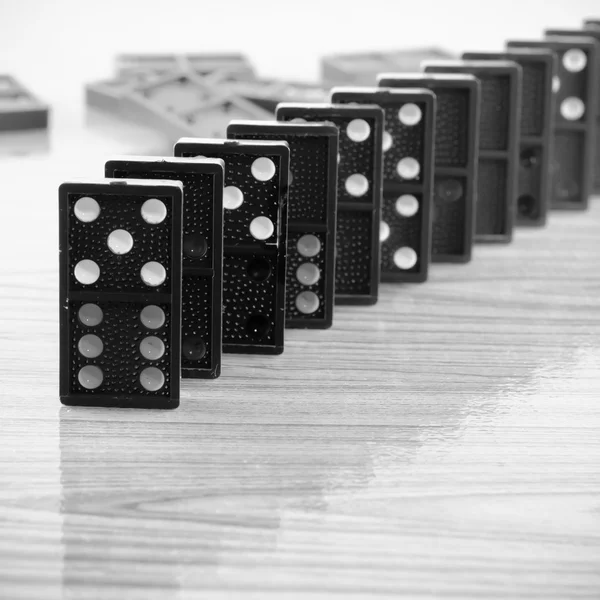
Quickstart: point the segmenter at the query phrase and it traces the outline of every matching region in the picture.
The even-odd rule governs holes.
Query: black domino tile
[[[223,198],[224,162],[212,159],[166,158],[146,157],[126,157],[107,161],[105,169],[106,176],[121,178],[179,180],[184,186],[183,233],[182,330],[182,369],[181,374],[183,378],[215,378],[220,375],[222,346],[222,282],[223,260]]]
[[[516,205],[515,226],[544,226],[546,222],[550,189],[550,174],[553,133],[554,94],[552,92],[552,82],[556,67],[556,58],[552,51],[540,49],[510,49],[503,53],[487,52],[466,52],[462,57],[466,60],[510,60],[520,65],[523,75],[522,84],[518,176],[518,186]]]
[[[596,85],[596,119],[595,130],[593,134],[595,140],[592,187],[594,192],[600,192],[600,71],[600,28],[593,28],[591,26],[585,29],[577,29],[573,30],[565,29],[549,29],[545,30],[546,37],[562,37],[566,38],[573,37],[588,37],[593,38],[596,42],[596,71],[590,75],[595,79]]]
[[[175,156],[219,158],[225,162],[223,289],[223,353],[281,354],[284,349],[286,256],[287,232],[287,192],[290,161],[289,146],[284,142],[248,141],[190,138],[182,138],[174,145]],[[253,176],[252,167],[259,158],[274,166],[274,173],[268,180],[262,181]],[[263,239],[254,238],[250,226],[266,219],[272,224],[272,232]],[[231,202],[234,187],[244,195],[241,204]]]
[[[319,103],[283,103],[277,106],[276,120],[287,122],[322,122],[334,124],[339,129],[339,156],[337,190],[337,218],[335,284],[335,304],[371,305],[377,303],[380,273],[379,225],[381,216],[383,111],[375,105],[354,106]],[[348,123],[356,119],[363,119],[369,126],[369,135],[365,140],[358,142],[351,140],[347,134]],[[346,185],[352,175],[361,175],[368,187],[361,195],[351,195]]]
[[[553,126],[554,131],[551,173],[551,185],[550,208],[564,210],[583,210],[587,208],[592,188],[596,130],[597,92],[597,44],[593,38],[585,37],[557,37],[544,40],[514,40],[507,43],[507,48],[541,48],[554,52],[557,57],[557,64]],[[585,68],[575,72],[565,69],[564,57],[570,51],[581,52],[585,57]],[[580,110],[564,111],[574,104]],[[563,111],[570,115],[565,118]]]
[[[303,124],[257,121],[232,121],[227,130],[228,138],[246,140],[283,140],[289,145],[291,162],[288,201],[288,222],[286,300],[286,328],[329,328],[333,321],[334,300],[337,181],[338,130],[334,125],[308,123]],[[311,250],[303,257],[298,247],[305,248],[304,240],[312,240],[315,244],[316,255]]]
[[[522,90],[522,70],[516,63],[507,61],[442,61],[424,63],[425,73],[458,74],[471,75],[479,79],[481,87],[481,99],[479,129],[479,156],[476,203],[475,208],[475,242],[510,242],[512,237],[518,186],[518,161],[520,110],[520,101]]]
[[[437,101],[435,128],[435,165],[432,216],[432,262],[466,263],[471,260],[474,231],[474,214],[478,171],[479,139],[480,85],[477,79],[471,75],[439,74],[397,74],[391,73],[378,76],[378,86],[384,88],[425,88],[435,93]]]
[[[141,408],[176,408],[179,404],[181,324],[181,270],[183,186],[180,182],[107,179],[98,181],[68,182],[61,185],[59,191],[60,307],[60,397],[63,404],[75,405]],[[142,208],[148,200],[157,201],[164,213],[162,222],[150,223],[142,217]],[[164,269],[164,281],[153,279],[147,285],[143,278],[149,263],[159,263]],[[128,232],[130,245],[109,246],[110,236],[117,230]],[[88,270],[84,272],[95,276],[84,280],[78,275],[82,261],[92,261],[99,269],[99,275]],[[144,322],[141,316],[148,309],[161,313],[160,321]],[[85,212],[82,221],[79,208],[90,200],[99,210],[99,214]],[[149,389],[141,384],[147,378],[157,384]],[[83,376],[88,370],[92,376]]]
[[[431,255],[431,210],[433,186],[433,161],[435,110],[435,96],[433,92],[423,89],[413,89],[349,88],[340,87],[332,89],[331,100],[334,104],[370,104],[380,106],[384,112],[383,173],[382,217],[380,234],[381,246],[381,282],[426,282]],[[403,177],[398,170],[400,160],[416,160],[419,168]],[[409,111],[414,109],[418,122],[411,122],[412,112],[405,118],[406,123],[402,123],[399,112],[403,109]],[[416,212],[409,204],[400,209],[405,211],[404,215],[396,209],[396,203],[409,198],[413,201]]]

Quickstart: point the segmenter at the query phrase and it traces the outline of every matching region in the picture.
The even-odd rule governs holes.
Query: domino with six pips
[[[558,70],[554,80],[554,91],[556,98],[553,119],[554,134],[552,159],[550,208],[554,209],[571,210],[583,210],[587,208],[592,188],[596,125],[596,95],[598,91],[595,79],[597,75],[597,46],[595,40],[589,37],[557,37],[544,40],[512,40],[507,43],[508,48],[539,48],[551,50],[557,55]]]
[[[381,281],[392,282],[424,282],[427,278],[431,249],[431,212],[433,180],[433,160],[435,112],[436,105],[434,92],[423,89],[389,89],[358,87],[341,87],[332,89],[331,100],[334,104],[373,104],[383,108],[385,121],[382,146],[383,152],[383,179],[382,218],[380,228],[381,256]]]
[[[468,52],[461,55],[464,60],[491,61],[509,61],[517,63],[522,68],[522,92],[520,96],[520,117],[517,122],[520,128],[519,146],[517,195],[515,211],[515,225],[520,226],[545,226],[548,209],[548,197],[550,193],[550,181],[553,132],[553,116],[555,96],[552,91],[552,83],[556,68],[556,58],[553,52],[543,49],[513,48],[500,53],[490,52]]]
[[[379,235],[381,215],[382,175],[383,110],[375,105],[364,105],[356,106],[329,104],[282,103],[277,108],[276,115],[278,120],[288,122],[322,122],[334,124],[339,129],[339,150],[337,176],[337,213],[335,287],[335,304],[357,304],[368,305],[377,303],[380,274],[380,252]]]

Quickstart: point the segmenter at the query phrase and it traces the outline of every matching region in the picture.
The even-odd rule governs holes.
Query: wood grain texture
[[[338,308],[331,331],[286,331],[286,352],[278,357],[224,355],[223,376],[215,381],[183,381],[181,409],[171,412],[65,408],[58,401],[57,183],[72,176],[99,175],[112,143],[99,143],[83,156],[58,139],[52,157],[1,161],[3,187],[0,257],[0,599],[51,598],[99,599],[282,598],[600,598],[600,200],[596,199],[588,213],[554,213],[546,230],[518,230],[511,246],[477,246],[471,265],[433,265],[430,281],[422,285],[383,285],[377,306]],[[90,133],[80,134],[79,144],[92,140]]]

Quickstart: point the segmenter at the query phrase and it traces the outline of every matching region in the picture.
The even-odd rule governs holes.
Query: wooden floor
[[[426,285],[383,285],[379,304],[370,308],[344,307],[336,311],[334,328],[325,332],[289,331],[282,357],[224,356],[223,377],[213,382],[183,382],[181,409],[169,412],[65,408],[58,401],[57,184],[66,177],[102,174],[102,161],[115,146],[99,135],[85,153],[74,151],[78,142],[53,143],[52,156],[0,161],[2,187],[0,257],[0,598],[154,599],[423,598],[524,598],[551,599],[600,598],[600,198],[587,213],[555,213],[545,230],[519,230],[511,246],[477,246],[471,265],[435,265]]]

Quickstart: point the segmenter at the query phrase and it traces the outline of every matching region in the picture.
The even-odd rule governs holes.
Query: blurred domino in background
[[[556,67],[556,59],[552,51],[540,49],[510,49],[503,53],[487,52],[468,52],[463,54],[463,59],[468,60],[513,61],[521,66],[522,72],[522,92],[520,96],[520,117],[518,123],[520,128],[518,166],[518,189],[517,193],[515,222],[516,226],[545,226],[548,207],[548,196],[550,192],[550,173],[553,131],[554,94],[551,89]]]
[[[141,73],[150,73],[162,75],[178,71],[183,72],[189,71],[203,77],[216,73],[226,72],[239,79],[255,79],[255,70],[246,57],[240,53],[208,53],[166,54],[121,54],[116,57],[115,63],[117,75],[127,77]]]
[[[600,191],[600,71],[600,27],[596,29],[590,27],[587,29],[576,30],[558,29],[548,29],[544,32],[547,37],[589,37],[596,40],[596,73],[592,75],[596,82],[596,126],[594,134],[595,142],[595,149],[594,153],[595,157],[593,183],[593,191],[597,192]]]
[[[8,75],[0,75],[0,133],[29,130],[44,129],[48,128],[49,107],[40,101],[14,78]]]
[[[322,79],[328,86],[339,85],[364,85],[371,86],[375,84],[377,76],[383,72],[405,72],[418,71],[422,62],[429,59],[445,59],[454,58],[453,54],[441,49],[433,47],[429,48],[418,48],[384,52],[362,52],[331,55],[323,57],[321,61],[321,73]]]
[[[544,40],[517,40],[506,43],[509,48],[541,48],[548,49],[556,53],[558,61],[557,75],[554,79],[554,89],[556,96],[554,119],[554,132],[550,207],[554,209],[568,209],[583,210],[587,208],[592,185],[595,144],[596,120],[596,100],[597,86],[595,80],[597,73],[596,42],[591,38],[556,38]]]
[[[287,247],[287,200],[290,159],[289,147],[285,142],[228,140],[184,138],[175,143],[174,156],[219,158],[225,162],[225,188],[223,194],[224,217],[223,300],[223,352],[234,353],[281,354],[284,348],[286,255]]]
[[[242,98],[229,96],[222,90],[213,91],[204,81],[193,74],[170,74],[133,87],[121,100],[122,111],[133,119],[152,128],[162,131],[171,140],[175,140],[182,136],[222,137],[228,123],[232,118],[264,118],[269,116],[268,112],[263,110]]]

